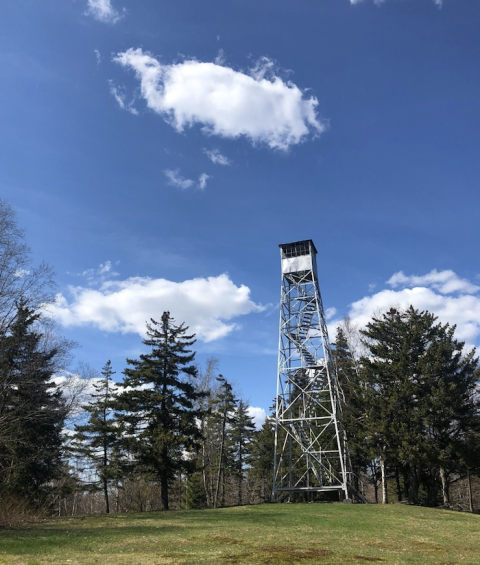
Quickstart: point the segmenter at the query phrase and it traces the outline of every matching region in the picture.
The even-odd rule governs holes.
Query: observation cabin
[[[309,278],[309,271],[311,274],[311,280],[317,280],[317,270],[316,259],[317,251],[312,239],[300,241],[290,243],[280,244],[282,276],[288,275],[291,278],[296,279],[297,277],[302,279]]]

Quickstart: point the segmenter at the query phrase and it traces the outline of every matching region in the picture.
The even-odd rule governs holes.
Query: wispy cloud
[[[96,59],[97,66],[98,65],[100,65],[102,60],[101,55],[98,49],[95,49],[94,52]]]
[[[119,273],[115,271],[113,261],[108,260],[103,263],[100,263],[97,268],[91,268],[78,273],[74,273],[68,272],[67,274],[78,277],[83,277],[87,280],[89,285],[99,284],[111,279],[111,278],[118,277]],[[115,265],[119,264],[118,260]]]
[[[223,49],[219,49],[219,51],[217,55],[214,60],[215,64],[218,65],[223,65],[226,61],[226,57],[225,53]]]
[[[337,311],[335,307],[330,307],[325,310],[325,318],[328,320],[334,317]]]
[[[198,185],[201,190],[205,189],[207,181],[210,177],[210,176],[205,173],[202,173],[199,178],[199,182]]]
[[[123,17],[125,13],[125,8],[121,12],[114,8],[112,4],[111,0],[87,0],[87,9],[86,14],[91,16],[100,21],[106,23],[115,24]]]
[[[305,141],[309,135],[316,136],[325,130],[325,126],[318,117],[316,110],[319,101],[314,97],[306,98],[303,91],[290,81],[285,82],[273,72],[267,73],[272,68],[269,61],[259,65],[249,74],[212,62],[200,62],[196,60],[186,60],[179,64],[165,65],[141,48],[128,50],[115,56],[113,60],[127,68],[133,69],[140,82],[141,93],[149,108],[163,117],[178,133],[196,124],[200,124],[205,134],[229,138],[245,137],[255,144],[264,144],[273,149],[287,150],[291,146]]]
[[[464,293],[475,293],[480,290],[480,286],[472,284],[468,280],[460,278],[456,273],[451,270],[438,271],[435,269],[429,273],[421,276],[413,275],[406,276],[402,271],[395,273],[386,283],[395,288],[399,286],[408,287],[414,287],[423,286],[433,288],[444,294],[450,294],[455,292]]]
[[[164,173],[170,185],[177,187],[183,190],[191,188],[197,188],[202,190],[206,188],[207,180],[211,177],[205,173],[200,174],[199,178],[197,182],[191,179],[184,178],[180,173],[179,169],[165,169]]]
[[[117,102],[120,108],[129,112],[134,115],[138,115],[138,112],[134,106],[135,98],[134,98],[129,102],[126,101],[126,96],[124,87],[120,86],[116,86],[110,79],[109,82],[110,93],[114,98]]]
[[[221,165],[224,166],[229,166],[233,164],[232,161],[222,154],[221,154],[219,150],[217,149],[210,150],[204,147],[203,151],[211,161],[215,164]]]

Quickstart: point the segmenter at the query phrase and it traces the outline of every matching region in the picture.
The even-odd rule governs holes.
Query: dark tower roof
[[[311,248],[316,255],[318,253],[314,244],[312,240],[308,239],[309,240],[304,240],[295,242],[280,244],[279,246],[282,250],[283,254],[287,257],[292,257],[310,254],[310,250]]]

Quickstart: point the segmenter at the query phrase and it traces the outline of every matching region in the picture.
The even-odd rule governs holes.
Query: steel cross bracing
[[[336,372],[333,365],[325,318],[318,281],[315,256],[316,251],[312,241],[282,245],[282,273],[278,373],[276,407],[274,479],[273,484],[273,500],[277,492],[340,491],[348,498],[348,458],[344,433],[340,423],[341,407]],[[292,255],[303,260],[297,265],[310,267],[300,271],[287,262]]]

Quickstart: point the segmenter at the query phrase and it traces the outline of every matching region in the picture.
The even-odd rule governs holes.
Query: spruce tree
[[[219,391],[216,397],[213,401],[214,407],[214,418],[219,425],[219,440],[220,448],[219,452],[217,478],[214,501],[214,507],[218,507],[220,490],[222,484],[222,505],[224,505],[225,499],[225,487],[226,471],[229,467],[231,468],[229,455],[227,436],[228,431],[227,427],[233,423],[233,414],[238,400],[234,397],[232,385],[220,374],[216,379],[220,384]]]
[[[233,416],[230,432],[230,436],[231,452],[233,456],[233,465],[234,473],[238,481],[238,505],[243,504],[243,487],[246,467],[249,462],[252,444],[255,433],[255,425],[252,417],[248,412],[248,405],[240,398]]]
[[[125,378],[122,384],[124,390],[119,394],[118,403],[119,416],[126,428],[126,435],[129,440],[132,451],[139,465],[154,475],[160,483],[162,504],[165,510],[169,510],[169,488],[177,472],[185,471],[189,475],[194,469],[194,461],[185,456],[185,452],[198,450],[201,434],[198,424],[202,412],[196,403],[203,393],[197,392],[191,381],[197,374],[197,369],[192,363],[196,354],[189,349],[195,342],[194,335],[186,335],[188,328],[183,324],[176,326],[169,312],[164,312],[160,323],[154,320],[147,324],[147,336],[142,342],[150,349],[149,353],[140,355],[140,359],[126,359],[129,366],[124,372]]]
[[[387,502],[387,477],[388,467],[400,465],[404,472],[404,480],[410,502],[418,502],[418,494],[423,456],[422,444],[423,434],[422,424],[417,407],[418,401],[418,361],[425,353],[433,334],[433,324],[435,317],[427,312],[421,313],[411,308],[404,312],[392,308],[380,318],[373,318],[362,332],[365,337],[370,356],[362,359],[364,385],[364,432],[368,442],[371,456],[379,460],[382,474],[383,502]]]
[[[346,434],[354,479],[354,487],[359,491],[359,476],[366,467],[368,460],[367,447],[365,443],[360,423],[363,417],[362,397],[363,389],[358,369],[347,339],[342,327],[338,327],[334,347],[332,353],[337,375],[342,405],[342,422]]]
[[[260,497],[265,501],[269,500],[272,492],[275,445],[275,421],[273,417],[267,417],[261,429],[255,433],[250,448],[251,451],[249,461],[250,467],[249,474],[256,482],[260,484]]]
[[[415,503],[420,501],[419,490],[423,481],[426,501],[434,504],[436,475],[442,475],[444,500],[448,500],[445,472],[459,466],[461,450],[469,433],[475,431],[478,402],[475,398],[475,390],[480,380],[478,360],[473,352],[463,356],[464,344],[454,338],[454,328],[436,323],[436,317],[428,312],[420,312],[411,307],[404,311],[392,308],[380,318],[373,318],[363,332],[370,355],[362,359],[363,401],[364,417],[362,421],[363,431],[373,457],[380,459],[385,491],[387,466],[402,472],[409,501]]]
[[[441,482],[443,501],[445,505],[449,504],[448,474],[458,470],[462,465],[467,471],[473,456],[468,438],[480,430],[479,411],[480,404],[477,394],[477,387],[480,382],[480,371],[479,364],[475,349],[463,355],[464,343],[454,338],[455,326],[437,324],[435,334],[424,357],[419,360],[421,379],[419,383],[420,394],[423,401],[420,408],[425,431],[424,447],[429,466],[439,472]],[[434,504],[436,496],[435,481],[431,481],[428,503]]]
[[[101,488],[104,493],[106,514],[110,512],[109,491],[111,482],[118,478],[120,472],[119,465],[119,439],[121,432],[119,423],[114,417],[114,411],[116,398],[115,385],[112,379],[114,373],[110,359],[101,370],[102,377],[98,382],[93,384],[95,391],[92,395],[94,401],[83,408],[89,415],[88,422],[84,425],[75,425],[76,434],[73,439],[73,448],[76,455],[87,460],[95,473],[97,480],[92,483],[93,488]]]
[[[62,471],[62,430],[66,414],[65,402],[60,390],[52,381],[55,369],[57,351],[44,346],[37,324],[40,319],[40,314],[35,312],[24,303],[19,303],[15,317],[7,333],[0,340],[0,420],[2,424],[2,433],[0,437],[0,488],[29,498],[31,502],[38,502],[42,495],[42,489]]]

